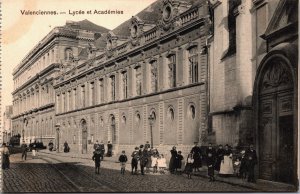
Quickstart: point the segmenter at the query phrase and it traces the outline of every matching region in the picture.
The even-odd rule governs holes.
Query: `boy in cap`
[[[125,156],[125,152],[123,149],[121,156],[120,154],[119,160],[121,167],[121,174],[123,174],[124,176],[126,166],[127,158],[126,154]]]
[[[95,151],[94,150],[92,159],[95,163],[95,173],[98,174],[99,174],[100,166],[101,159],[102,155],[99,147],[97,147]]]

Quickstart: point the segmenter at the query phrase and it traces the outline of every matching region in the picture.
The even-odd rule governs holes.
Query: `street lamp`
[[[56,150],[58,154],[59,150],[59,136],[60,124],[58,123],[54,126],[56,127],[57,137],[57,150]]]
[[[149,116],[148,121],[149,119],[150,128],[151,142],[151,150],[153,147],[153,126],[155,119],[155,114],[152,112]]]

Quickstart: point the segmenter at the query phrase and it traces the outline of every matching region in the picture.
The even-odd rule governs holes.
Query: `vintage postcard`
[[[0,147],[1,163],[0,190],[4,193],[49,193],[164,192],[296,192],[299,188],[299,174],[298,79],[298,0],[81,0],[0,0],[1,50],[0,84],[1,92]]]

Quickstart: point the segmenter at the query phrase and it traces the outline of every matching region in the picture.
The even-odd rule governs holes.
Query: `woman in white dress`
[[[219,174],[222,175],[230,175],[234,174],[233,164],[232,157],[232,152],[227,143],[225,146],[224,152],[224,156],[222,162],[221,160],[221,164]]]

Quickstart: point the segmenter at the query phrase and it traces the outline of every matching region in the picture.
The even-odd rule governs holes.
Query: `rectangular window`
[[[198,61],[197,46],[195,46],[190,49],[189,50],[189,59],[188,57],[189,63],[189,79],[190,83],[194,83],[198,82]]]
[[[95,105],[95,96],[96,94],[95,93],[94,82],[91,82],[90,85],[90,93],[91,97],[90,95],[91,105]]]
[[[77,91],[75,87],[73,90],[73,109],[77,109],[78,108],[77,105],[76,101],[77,99]]]
[[[158,90],[158,76],[157,65],[157,61],[155,61],[157,60],[153,61],[150,63],[151,67],[150,75],[151,79],[151,92],[157,92]]]
[[[168,57],[168,62],[169,60],[168,67],[168,82],[169,88],[177,87],[176,86],[176,55],[172,55]]]
[[[67,111],[70,111],[72,106],[72,98],[71,91],[68,91],[68,100]]]
[[[142,76],[141,67],[137,67],[135,70],[136,76],[136,94],[138,95],[142,95]]]
[[[81,88],[82,90],[81,99],[82,106],[84,109],[85,105],[85,85],[82,85]]]
[[[114,75],[110,77],[111,81],[110,79],[111,83],[111,100],[114,101],[115,99],[115,91],[116,93],[115,88],[116,90],[115,85],[115,76]]]
[[[122,86],[123,90],[123,99],[126,99],[128,96],[128,83],[127,72],[123,72],[122,74],[122,78],[123,88]]]
[[[100,93],[99,96],[99,100],[100,102],[98,103],[103,103],[104,101],[104,90],[103,83],[103,79],[100,79],[99,82],[99,88],[100,86],[99,93]]]

